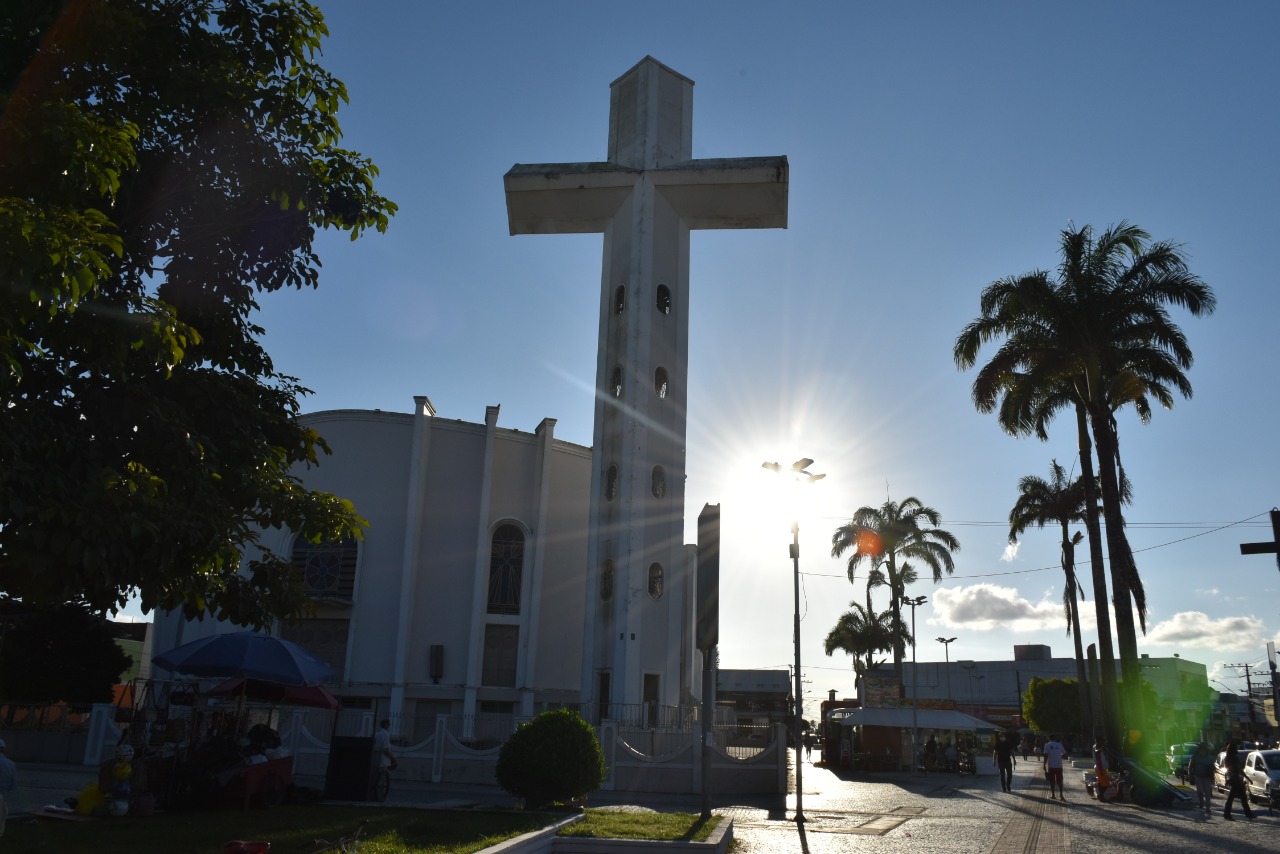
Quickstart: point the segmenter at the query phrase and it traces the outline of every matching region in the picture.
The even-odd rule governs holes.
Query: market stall
[[[918,732],[918,746],[923,747],[932,735],[942,752],[950,745],[957,753],[957,768],[962,753],[972,757],[984,749],[988,751],[991,736],[997,728],[988,722],[953,709],[899,707],[845,708],[832,711],[832,723],[838,724],[841,764],[861,770],[875,771],[904,770],[912,768],[912,731]]]
[[[140,769],[146,790],[159,804],[197,806],[223,804],[274,806],[283,801],[293,780],[293,758],[281,749],[281,740],[275,728],[279,706],[338,709],[338,701],[321,683],[332,676],[333,670],[290,641],[249,632],[214,635],[176,648],[154,658],[152,662],[180,679],[144,693],[145,700],[129,729],[128,738],[141,755]]]

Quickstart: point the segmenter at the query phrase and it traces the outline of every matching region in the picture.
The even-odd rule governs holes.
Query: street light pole
[[[912,731],[912,774],[918,773],[919,765],[918,757],[919,753],[918,742],[918,670],[916,660],[915,611],[916,605],[923,605],[928,599],[922,595],[917,597],[902,599],[903,603],[911,606],[912,634],[912,663],[913,667],[912,678],[912,718],[913,722]]]
[[[944,645],[944,653],[946,661],[946,666],[945,670],[946,676],[946,684],[947,698],[953,700],[951,693],[949,665],[949,644],[958,639],[955,637],[947,638],[939,637],[935,639]]]
[[[799,559],[798,522],[793,520],[792,527],[793,541],[790,548],[790,553],[793,563],[793,577],[795,604],[793,629],[794,635],[794,655],[795,659],[794,690],[795,694],[793,732],[796,768],[796,801],[795,820],[802,823],[805,819],[803,813],[803,791],[802,732],[801,728],[802,714],[802,692],[799,596]]]
[[[794,601],[794,615],[793,632],[795,665],[794,682],[794,698],[792,735],[795,749],[796,801],[795,820],[802,823],[805,819],[803,812],[803,783],[802,728],[802,691],[801,658],[799,562],[798,520],[793,520],[791,528],[793,538],[789,552],[793,565]],[[814,461],[808,457],[794,462],[790,470],[799,482],[813,483],[824,478],[826,474],[813,474],[806,470]],[[777,462],[765,462],[761,466],[777,473],[783,470]]]

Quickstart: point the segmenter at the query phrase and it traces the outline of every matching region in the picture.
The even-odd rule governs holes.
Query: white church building
[[[594,439],[591,449],[557,440],[550,417],[529,432],[499,425],[499,407],[489,407],[481,424],[439,417],[426,396],[415,397],[412,412],[328,411],[303,416],[331,445],[334,454],[300,475],[306,485],[350,499],[370,524],[364,540],[312,547],[287,532],[266,531],[264,543],[281,554],[292,554],[318,607],[316,618],[278,626],[276,633],[303,646],[335,670],[333,689],[347,707],[364,707],[420,731],[442,714],[474,720],[486,715],[526,718],[552,706],[577,707],[593,722],[688,708],[698,703],[702,657],[694,642],[696,546],[683,543],[690,229],[786,227],[788,171],[786,157],[692,160],[692,82],[648,56],[612,84],[607,162],[517,165],[504,176],[511,234],[602,233],[603,242]],[[153,654],[232,626],[183,620],[177,614],[156,616]]]
[[[527,718],[550,707],[572,706],[595,718],[624,712],[607,708],[611,696],[594,694],[602,683],[599,673],[584,680],[584,635],[587,625],[612,608],[618,592],[610,579],[601,578],[590,601],[586,597],[591,450],[554,438],[555,421],[547,418],[530,433],[498,426],[499,407],[488,407],[483,424],[440,418],[426,397],[416,397],[412,413],[345,410],[304,415],[303,422],[325,436],[334,454],[304,474],[307,486],[349,498],[370,523],[363,540],[314,546],[286,531],[267,531],[262,544],[293,558],[317,607],[316,618],[278,626],[276,633],[300,645],[335,669],[333,688],[347,706],[370,708],[416,731],[429,731],[438,716]],[[693,678],[691,573],[693,546],[685,559],[655,574],[645,592],[655,631],[654,654],[643,659],[642,701],[656,707],[691,703]],[[221,623],[184,621],[168,614],[157,619],[152,651],[159,652],[214,631],[235,630]]]

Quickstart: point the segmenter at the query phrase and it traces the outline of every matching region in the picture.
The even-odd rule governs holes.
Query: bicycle
[[[311,854],[324,854],[324,852],[339,852],[339,854],[354,854],[360,850],[363,841],[361,837],[368,820],[360,822],[353,834],[331,841],[318,838],[314,839],[314,844],[321,846]]]

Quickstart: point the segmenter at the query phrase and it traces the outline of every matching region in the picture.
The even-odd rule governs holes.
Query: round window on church
[[[625,285],[620,285],[616,288],[614,300],[614,308],[615,314],[622,314],[625,309]]]
[[[600,589],[600,596],[603,601],[610,601],[613,597],[614,588],[615,570],[614,563],[610,560],[605,560],[601,568]]]
[[[658,563],[652,563],[649,568],[648,589],[650,597],[655,600],[660,599],[663,593],[663,567]]]
[[[654,466],[651,476],[651,491],[654,497],[660,499],[664,497],[666,492],[666,483],[665,470],[660,466]]]
[[[613,369],[613,373],[609,375],[609,391],[616,397],[622,397],[622,368],[614,364]]]
[[[616,465],[610,465],[606,473],[605,486],[605,499],[612,501],[616,496],[617,492],[618,474],[618,470]]]
[[[664,284],[660,284],[657,289],[656,294],[656,307],[659,312],[664,315],[670,315],[672,304],[671,297],[671,290]]]
[[[659,399],[666,399],[669,388],[669,375],[665,368],[659,366],[655,373],[655,393]]]

